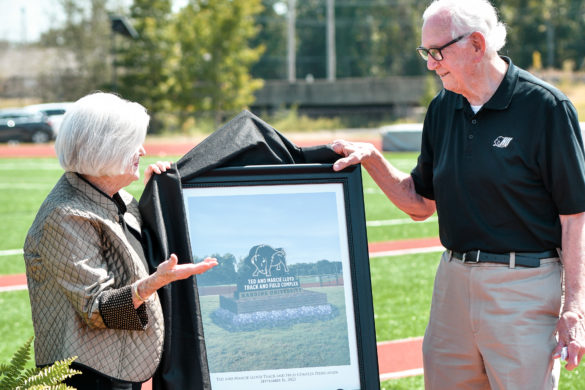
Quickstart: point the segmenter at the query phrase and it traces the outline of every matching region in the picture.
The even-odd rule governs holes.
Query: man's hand
[[[351,142],[343,140],[335,140],[331,146],[334,151],[339,154],[345,156],[334,163],[333,168],[335,171],[339,171],[351,165],[365,162],[377,153],[377,149],[372,144],[359,142]]]
[[[351,165],[361,163],[380,188],[395,205],[410,216],[414,220],[424,220],[433,214],[436,209],[434,200],[424,198],[416,193],[413,180],[410,175],[400,171],[391,165],[377,149],[371,143],[355,142],[351,142],[343,140],[335,140],[331,145],[333,150],[344,157],[336,161],[333,165],[334,171],[339,171]]]
[[[562,230],[562,254],[561,258],[564,269],[564,299],[563,310],[556,327],[559,341],[553,353],[553,357],[557,356],[563,347],[567,347],[567,361],[566,368],[571,371],[578,366],[585,352],[585,248],[585,213],[567,215],[560,215]]]
[[[557,346],[553,352],[553,358],[559,358],[563,347],[567,346],[567,355],[565,368],[568,370],[572,370],[579,366],[585,352],[585,317],[576,312],[566,311],[562,313],[556,328],[559,340]]]

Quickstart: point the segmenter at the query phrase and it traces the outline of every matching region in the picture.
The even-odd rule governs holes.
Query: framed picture
[[[197,262],[209,256],[218,258],[218,266],[196,278],[212,390],[313,389],[366,389],[379,388],[379,381],[361,174],[361,166],[350,167],[341,172],[334,172],[330,164],[301,164],[220,168],[183,183],[183,195],[193,259]]]

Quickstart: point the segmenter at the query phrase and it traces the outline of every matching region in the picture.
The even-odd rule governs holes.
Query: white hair
[[[133,159],[145,139],[147,129],[150,118],[145,108],[140,104],[123,99],[111,93],[98,92],[83,97],[68,107],[55,143],[55,149],[61,165],[65,170],[95,176],[114,176],[125,172],[132,165]]]
[[[488,52],[497,52],[505,46],[507,33],[505,24],[499,20],[497,11],[489,0],[434,0],[425,11],[423,15],[423,23],[433,16],[443,13],[451,20],[452,38],[471,32],[479,32],[484,35],[486,42],[486,47]]]

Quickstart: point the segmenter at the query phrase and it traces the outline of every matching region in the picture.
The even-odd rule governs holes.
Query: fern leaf
[[[0,389],[11,389],[20,387],[24,382],[26,377],[22,376],[22,371],[26,363],[30,357],[30,351],[33,338],[31,337],[27,342],[16,351],[8,365],[3,365],[2,375],[0,378]]]
[[[26,388],[39,385],[50,386],[56,386],[66,379],[82,372],[70,368],[71,363],[78,357],[74,357],[59,361],[56,362],[50,366],[45,367],[34,375],[27,378],[23,384]]]
[[[0,376],[4,375],[8,370],[10,366],[9,364],[5,363],[0,363]]]
[[[16,351],[10,362],[10,365],[17,368],[20,372],[23,369],[30,357],[30,352],[33,336],[27,340],[27,342]]]
[[[28,388],[28,390],[76,390],[75,388],[67,386],[64,384],[57,384],[59,385],[47,386],[43,385],[39,385]]]
[[[30,368],[25,371],[22,376],[27,377],[25,378],[31,377],[37,374],[41,371],[41,369],[36,367],[32,367],[34,368]]]

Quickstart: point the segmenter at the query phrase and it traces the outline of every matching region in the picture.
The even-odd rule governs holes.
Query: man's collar
[[[503,110],[507,108],[511,102],[518,78],[519,70],[512,62],[511,58],[504,56],[500,56],[504,61],[508,63],[508,68],[504,77],[493,96],[482,106],[486,109],[499,110]],[[468,102],[462,95],[457,95],[456,109],[463,109]]]

